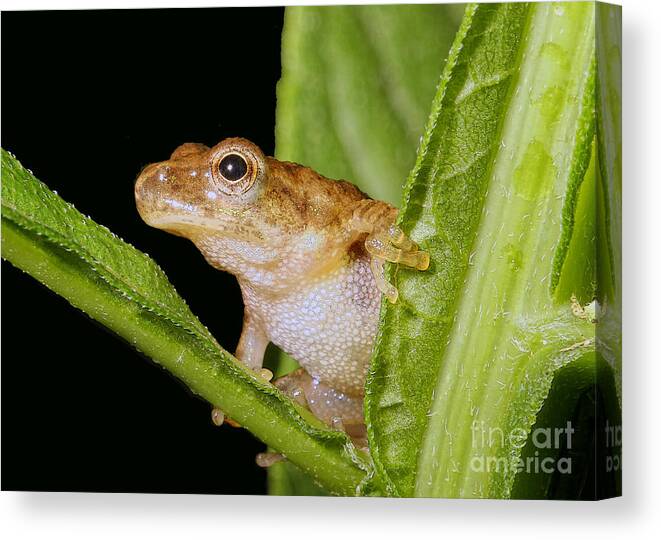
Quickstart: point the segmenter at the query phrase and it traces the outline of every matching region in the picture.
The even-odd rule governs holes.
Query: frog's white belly
[[[368,256],[363,256],[296,289],[288,295],[277,300],[261,298],[254,290],[243,290],[246,306],[256,318],[270,340],[297,360],[309,374],[339,391],[351,394],[362,394],[377,329],[381,297],[370,268]]]

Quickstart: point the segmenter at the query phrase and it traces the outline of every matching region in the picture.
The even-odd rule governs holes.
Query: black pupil
[[[247,164],[243,157],[236,154],[230,154],[222,159],[219,166],[219,170],[223,177],[232,182],[238,181],[244,177],[247,171]]]

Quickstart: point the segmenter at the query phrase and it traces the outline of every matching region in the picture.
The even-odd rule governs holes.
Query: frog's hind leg
[[[386,203],[376,200],[366,199],[359,202],[353,212],[349,225],[350,230],[367,234],[365,241],[365,248],[371,257],[371,269],[376,281],[377,286],[390,302],[395,303],[398,297],[398,290],[386,280],[384,273],[384,265],[386,261],[400,264],[420,270],[426,270],[429,266],[430,259],[428,253],[419,250],[418,245],[406,236],[404,232],[394,224],[398,210]]]
[[[274,381],[274,385],[297,402],[307,408],[318,418],[331,427],[346,432],[358,447],[367,447],[367,440],[363,409],[363,395],[355,396],[340,392],[310,376],[304,369],[300,368],[285,376]]]

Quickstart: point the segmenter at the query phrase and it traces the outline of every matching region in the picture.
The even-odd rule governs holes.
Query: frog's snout
[[[145,222],[149,223],[150,210],[153,210],[155,202],[153,196],[155,184],[155,178],[159,173],[160,165],[155,163],[145,166],[137,177],[134,187],[134,195],[137,209],[140,215]]]
[[[185,224],[190,224],[208,201],[206,195],[210,190],[209,182],[203,166],[197,167],[188,163],[186,159],[171,159],[166,161],[149,165],[144,168],[137,177],[134,187],[134,194],[135,202],[139,215],[148,225],[173,232]]]
[[[148,224],[153,225],[152,221],[155,216],[168,209],[166,202],[172,199],[177,199],[179,194],[174,192],[178,187],[174,181],[177,176],[176,171],[171,167],[170,162],[162,162],[160,163],[155,163],[145,166],[138,176],[134,186],[134,195],[137,208],[142,219]]]

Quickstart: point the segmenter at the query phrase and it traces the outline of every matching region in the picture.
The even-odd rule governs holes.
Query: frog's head
[[[143,169],[135,184],[135,198],[139,214],[148,225],[194,240],[201,235],[212,233],[231,235],[236,234],[249,225],[246,214],[257,202],[268,177],[268,163],[262,151],[251,142],[240,138],[229,138],[210,148],[202,144],[188,143],[179,146],[172,154],[169,160],[149,165]]]
[[[304,273],[333,259],[325,247],[327,243],[341,245],[346,235],[343,225],[346,213],[351,211],[351,203],[364,197],[356,188],[345,182],[330,181],[306,167],[265,156],[257,146],[244,139],[231,137],[210,148],[201,144],[188,143],[176,148],[169,160],[147,166],[140,174],[135,185],[135,199],[140,216],[149,225],[192,240],[212,265],[253,281],[273,278],[284,267],[292,279],[297,279],[293,269]]]

